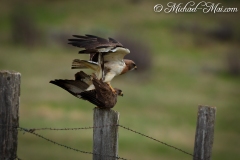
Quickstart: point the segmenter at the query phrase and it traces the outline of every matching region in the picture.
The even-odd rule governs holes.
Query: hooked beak
[[[137,66],[135,66],[134,69],[137,70]]]

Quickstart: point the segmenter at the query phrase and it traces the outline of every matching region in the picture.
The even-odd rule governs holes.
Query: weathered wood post
[[[193,156],[194,154],[193,160],[210,160],[211,158],[212,148],[214,137],[214,127],[216,112],[216,107],[212,107],[204,106],[199,105],[198,111],[198,115],[196,132],[195,139],[194,152]]]
[[[113,110],[109,109],[103,109],[95,108],[94,111],[94,122],[93,126],[97,126],[93,130],[93,153],[95,153],[93,156],[93,160],[116,160],[118,155],[118,126],[115,126],[118,124],[119,120],[119,113]],[[106,127],[101,127],[101,126],[105,126]],[[110,155],[108,156],[105,155]]]
[[[12,160],[16,158],[17,156],[17,136],[18,132],[17,128],[12,128],[20,126],[18,121],[19,119],[18,115],[19,109],[20,85],[20,80],[21,74],[17,72],[2,70],[4,71],[0,71],[0,160]]]

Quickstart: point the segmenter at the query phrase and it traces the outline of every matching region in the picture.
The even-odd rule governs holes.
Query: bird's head
[[[123,91],[121,89],[115,88],[114,89],[116,92],[118,96],[122,96],[123,98]]]
[[[130,71],[138,69],[137,68],[137,66],[134,61],[128,59],[124,59],[124,61],[129,72]]]

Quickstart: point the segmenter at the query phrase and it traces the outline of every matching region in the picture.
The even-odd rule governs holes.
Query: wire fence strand
[[[187,154],[191,156],[193,156],[193,154],[187,152],[181,149],[174,146],[168,144],[162,141],[158,140],[154,138],[144,134],[136,131],[127,127],[121,126],[123,125],[115,124],[110,124],[112,125],[98,126],[83,127],[77,128],[34,128],[27,130],[31,132],[42,130],[54,130],[54,131],[58,130],[62,131],[60,130],[78,130],[87,129],[100,128],[112,126],[118,126],[122,128],[130,131],[134,133],[138,134],[142,136],[150,139],[160,143],[164,145],[177,150],[183,153]]]
[[[118,159],[127,160],[127,159],[121,157],[117,157],[109,155],[103,155],[91,152],[84,151],[73,148],[56,142],[45,137],[37,133],[34,132],[36,131],[45,130],[56,131],[60,131],[67,130],[65,131],[72,130],[82,130],[87,129],[100,128],[112,126],[118,126],[126,130],[130,131],[134,133],[142,136],[149,139],[153,140],[166,146],[172,148],[181,152],[188,155],[192,156],[194,159],[195,160],[201,160],[200,158],[196,157],[192,154],[179,148],[164,142],[152,137],[129,128],[122,125],[116,124],[108,124],[110,125],[98,126],[81,127],[75,128],[53,128],[49,127],[41,128],[32,128],[28,129],[21,127],[8,126],[8,127],[17,128],[21,130],[19,131],[27,132],[32,134],[36,136],[52,143],[65,148],[79,152],[87,154],[97,155],[104,156],[113,157]],[[4,126],[6,127],[8,125],[4,125],[0,124],[0,126]]]
[[[154,138],[144,134],[131,129],[127,127],[121,126],[123,125],[117,125],[120,127],[132,132],[140,135],[147,138],[151,139],[164,145],[177,150],[188,155],[193,156],[194,156],[194,155],[183,150],[174,146],[168,144],[162,141],[158,140]]]
[[[87,154],[97,155],[109,157],[120,159],[125,160],[129,160],[121,157],[119,157],[108,155],[104,155],[96,153],[84,151],[74,148],[58,143],[43,136],[39,134],[35,133],[33,129],[27,129],[20,127],[18,127],[20,130],[21,131],[27,132],[32,134],[47,141],[59,146],[72,150],[77,151],[75,152],[79,152]]]
[[[72,130],[78,130],[89,129],[98,128],[102,128],[112,126],[117,126],[117,124],[108,124],[110,125],[98,126],[93,126],[85,127],[71,128],[53,128],[49,127],[43,128],[32,128],[28,130],[35,131],[45,130],[56,131],[60,131],[67,130],[65,131]]]

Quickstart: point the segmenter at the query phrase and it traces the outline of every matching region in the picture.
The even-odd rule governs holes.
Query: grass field
[[[12,29],[11,16],[16,5],[12,2],[4,2],[0,7],[0,40],[1,44],[0,51],[0,69],[15,70],[22,74],[21,90],[20,119],[20,126],[27,128],[50,127],[56,128],[92,126],[92,116],[94,106],[85,101],[80,100],[48,82],[54,79],[72,79],[76,71],[69,68],[73,58],[87,58],[77,54],[78,48],[67,46],[53,38],[57,35],[68,35],[63,41],[67,44],[67,39],[73,34],[95,34],[105,37],[109,36],[114,38],[119,35],[145,44],[149,47],[152,60],[151,68],[144,72],[138,70],[113,79],[112,85],[122,89],[125,97],[120,97],[114,109],[120,113],[120,124],[192,153],[194,141],[198,104],[217,106],[217,112],[212,160],[239,159],[240,137],[240,115],[240,76],[233,76],[228,72],[227,53],[235,49],[239,55],[240,32],[239,13],[218,14],[188,13],[169,14],[153,12],[153,6],[160,1],[143,2],[125,1],[110,2],[105,1],[94,1],[83,2],[73,1],[59,1],[49,2],[45,1],[27,2],[24,11],[30,16],[38,31],[39,40],[33,46],[28,44],[13,43],[11,37]],[[157,160],[161,159],[168,160],[174,160],[179,159],[188,160],[193,158],[173,149],[120,128],[119,133],[119,156],[127,159],[138,160]],[[19,132],[18,155],[22,160],[83,159],[92,159],[91,155],[75,152],[55,145],[27,133],[23,134]],[[38,133],[62,144],[85,151],[92,151],[92,130],[80,130],[78,131],[39,131]],[[214,29],[223,22],[233,25],[234,33],[233,39],[226,41],[219,41],[207,36],[202,31]],[[223,1],[224,6],[239,6],[239,4]],[[196,25],[201,30],[188,30]],[[186,26],[185,30],[178,29],[181,25]],[[24,31],[18,30],[19,34]],[[19,12],[20,8],[14,10]]]

